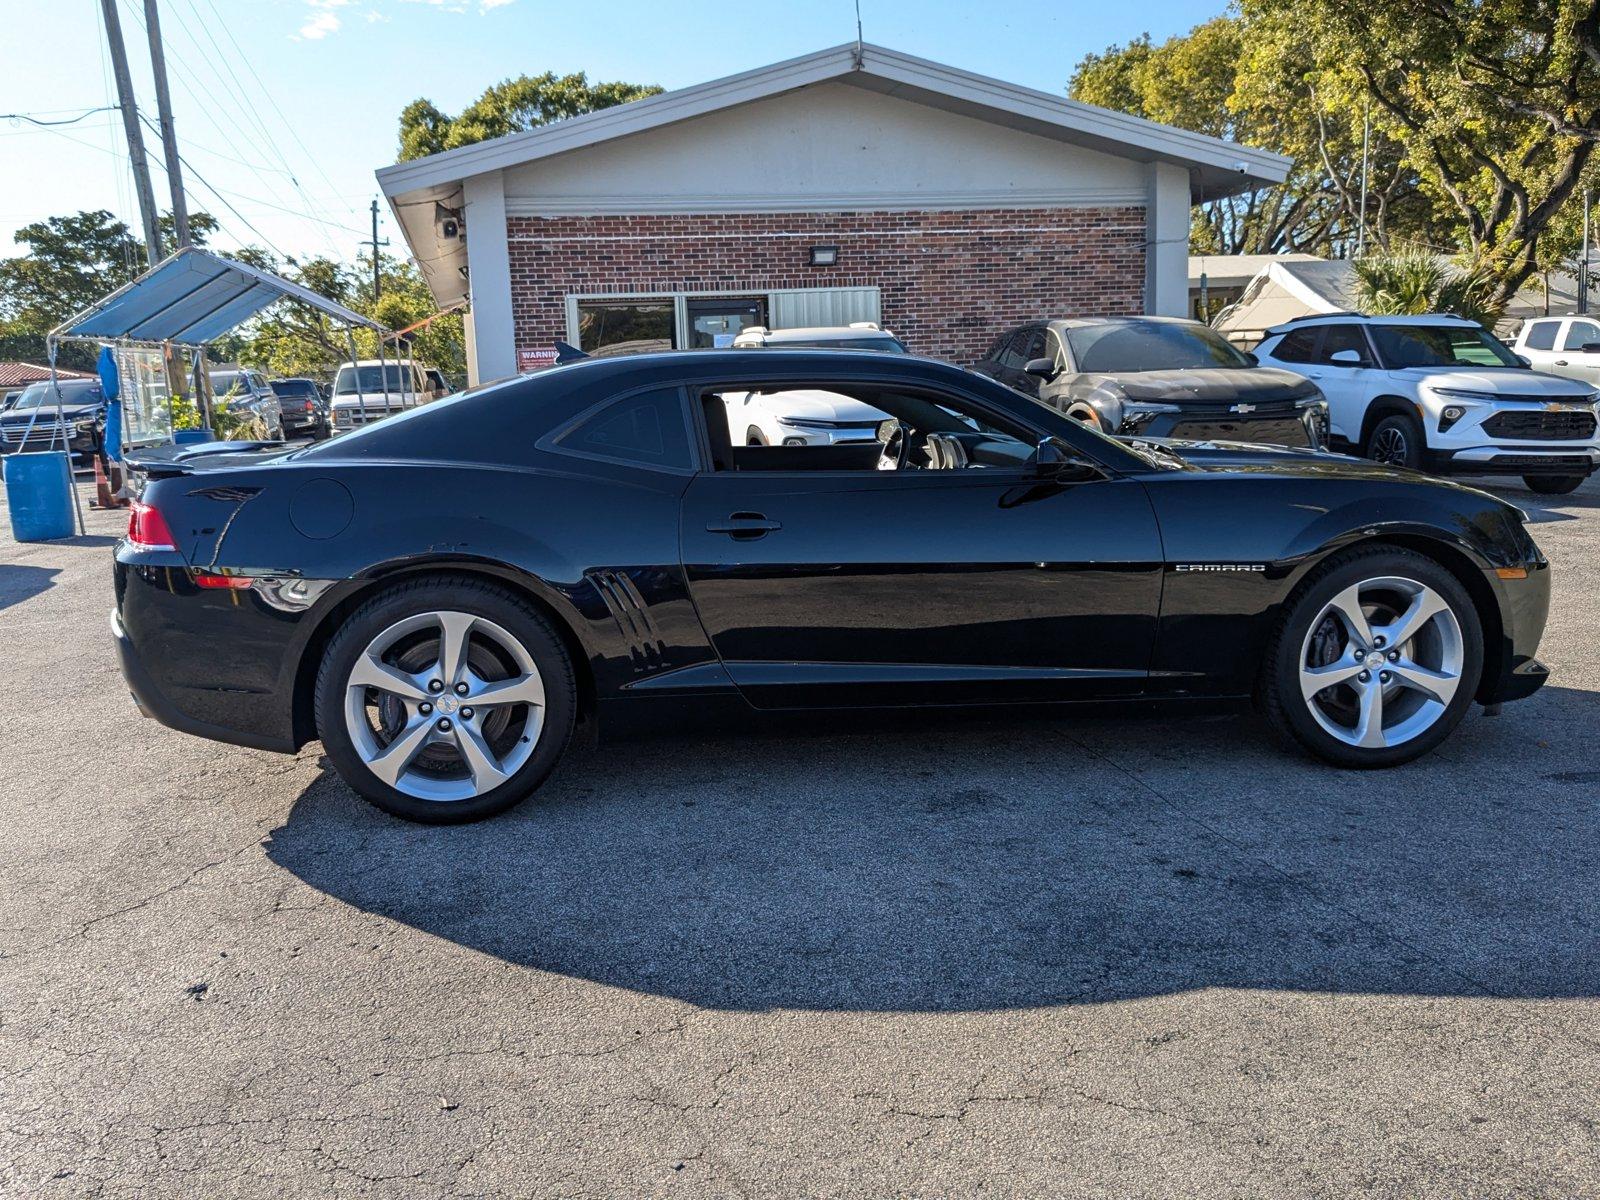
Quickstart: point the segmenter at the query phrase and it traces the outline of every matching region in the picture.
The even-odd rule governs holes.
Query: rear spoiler
[[[269,450],[281,452],[284,448],[283,443],[274,441],[214,441],[188,444],[169,444],[132,450],[125,452],[124,459],[127,466],[152,478],[160,478],[192,474],[207,467],[224,468],[232,464],[231,459],[236,455]],[[201,466],[200,459],[221,459],[226,460]]]

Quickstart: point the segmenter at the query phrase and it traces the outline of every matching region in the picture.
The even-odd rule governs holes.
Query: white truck
[[[369,359],[341,364],[335,376],[330,407],[334,433],[343,432],[443,397],[452,391],[439,369],[423,366],[408,359],[388,360]]]

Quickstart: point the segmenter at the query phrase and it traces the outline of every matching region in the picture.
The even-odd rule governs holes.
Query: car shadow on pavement
[[[267,843],[271,860],[337,900],[515,964],[724,1009],[955,1011],[1101,1002],[1208,987],[1393,994],[1560,997],[1600,995],[1600,886],[1592,864],[1600,853],[1600,777],[1590,738],[1600,719],[1600,693],[1551,688],[1495,720],[1474,713],[1446,746],[1422,762],[1386,772],[1336,772],[1276,748],[1255,716],[1027,721],[942,717],[902,727],[733,739],[706,737],[626,743],[574,756],[531,802],[503,818],[471,826],[424,827],[393,820],[363,804],[326,768]]]
[[[7,564],[0,566],[0,610],[22,603],[46,591],[54,585],[55,577],[60,574],[60,568],[50,568]]]

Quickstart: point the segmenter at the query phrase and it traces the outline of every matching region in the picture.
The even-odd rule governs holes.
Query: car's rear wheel
[[[1456,727],[1472,702],[1482,670],[1482,627],[1474,604],[1459,580],[1438,563],[1412,551],[1387,546],[1349,552],[1322,565],[1300,586],[1273,638],[1263,667],[1262,704],[1275,729],[1317,757],[1340,767],[1386,767],[1412,760],[1436,747]]]
[[[316,691],[317,726],[329,758],[350,786],[375,805],[399,817],[430,823],[466,822],[498,814],[523,800],[548,776],[569,742],[577,708],[572,665],[561,640],[544,616],[524,599],[490,582],[437,579],[402,585],[373,599],[350,616],[328,647],[319,672]]]
[[[1523,482],[1528,488],[1536,493],[1550,495],[1564,495],[1573,492],[1583,483],[1587,476],[1579,474],[1571,475],[1523,476]]]
[[[1418,469],[1422,463],[1423,434],[1416,420],[1406,415],[1396,414],[1382,419],[1371,431],[1364,449],[1364,457],[1380,463]]]
[[[753,426],[748,428],[746,436],[746,446],[754,447],[757,446],[766,446],[769,444],[767,439],[763,432],[757,427]]]

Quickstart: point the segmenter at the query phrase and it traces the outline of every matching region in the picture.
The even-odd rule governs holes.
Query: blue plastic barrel
[[[18,542],[40,541],[74,536],[75,531],[69,458],[65,452],[27,452],[4,457],[3,473],[13,535]]]
[[[215,440],[212,431],[201,429],[178,430],[173,433],[173,442],[177,445],[188,445],[205,443]]]

